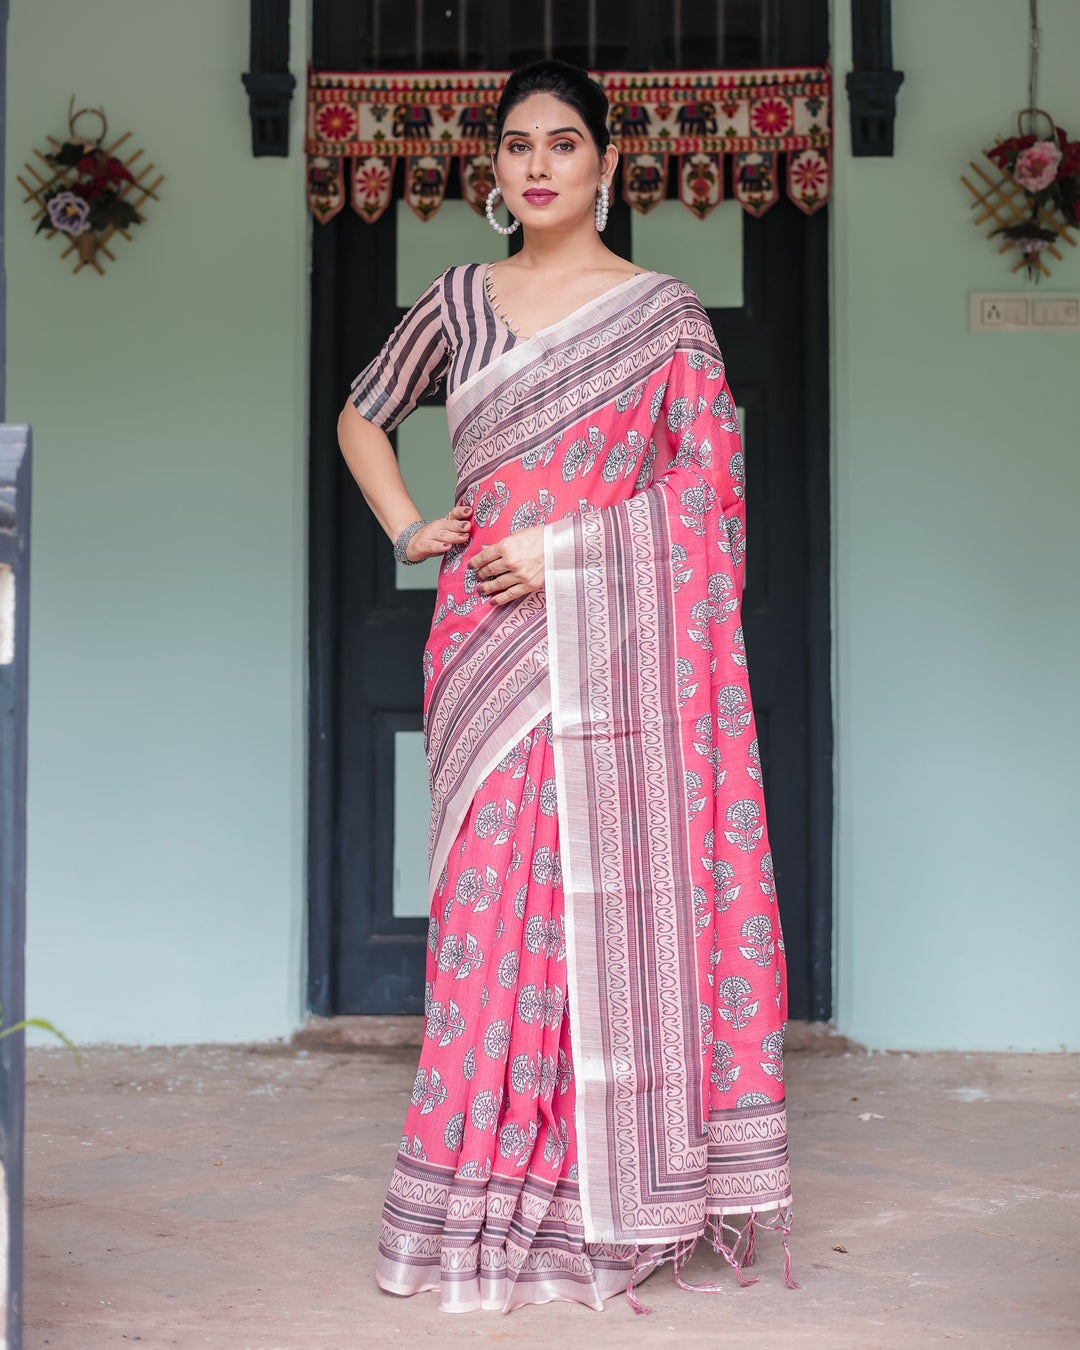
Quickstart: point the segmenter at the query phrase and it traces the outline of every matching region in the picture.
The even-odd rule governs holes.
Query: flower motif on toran
[[[367,202],[380,200],[382,195],[390,185],[390,175],[386,168],[381,165],[368,165],[362,168],[357,167],[357,188]]]
[[[827,166],[821,157],[804,153],[792,167],[791,177],[801,196],[817,196],[827,187],[828,181]]]
[[[754,104],[751,115],[754,126],[759,133],[770,136],[779,136],[786,133],[791,122],[791,110],[787,104],[778,99],[764,99]]]
[[[357,116],[353,109],[346,103],[331,103],[323,106],[318,113],[317,122],[318,131],[325,140],[339,142],[348,140],[356,130]]]

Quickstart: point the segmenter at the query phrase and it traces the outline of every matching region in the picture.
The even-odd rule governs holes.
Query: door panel
[[[427,762],[422,731],[397,730],[394,737],[394,776],[393,913],[394,918],[418,918],[426,920],[429,912],[427,853],[429,820],[431,807]]]
[[[703,220],[698,219],[680,201],[668,199],[659,203],[645,215],[631,211],[630,248],[631,259],[642,268],[676,275],[696,292],[707,309],[741,308],[743,304],[743,222],[746,214],[735,201],[723,201]]]
[[[452,266],[477,261],[477,249],[482,249],[487,260],[495,260],[506,254],[505,238],[495,234],[466,202],[459,198],[444,201],[435,221],[422,221],[403,200],[393,203],[396,214],[395,257],[395,295],[397,307],[407,309],[441,272]]]
[[[397,456],[402,475],[415,505],[425,519],[432,519],[445,514],[454,501],[456,478],[444,405],[417,407],[396,431]],[[398,590],[433,590],[437,587],[440,564],[439,559],[429,559],[416,565],[395,564],[395,585]]]
[[[419,1012],[423,1002],[427,894],[421,894],[429,806],[420,751],[422,682],[420,660],[433,609],[436,564],[401,569],[339,459],[332,428],[352,378],[375,353],[406,307],[447,265],[503,257],[508,243],[458,199],[452,175],[448,199],[432,222],[420,222],[402,201],[372,226],[347,211],[316,230],[313,266],[311,660],[311,1003],[321,1013]],[[724,202],[703,222],[673,199],[641,217],[616,194],[605,239],[611,248],[645,268],[674,273],[698,291],[714,326],[742,418],[747,449],[748,565],[743,617],[789,970],[791,1016],[826,1018],[831,1008],[831,725],[829,709],[826,242],[824,217],[806,218],[784,197],[759,220],[732,203],[729,180]],[[459,52],[482,51],[488,69],[552,52],[612,69],[709,65],[702,52],[723,50],[727,65],[818,63],[826,59],[824,3],[795,0],[713,0],[660,8],[647,3],[514,6],[491,3],[457,9]],[[314,59],[318,68],[415,68],[424,55],[404,46],[408,24],[371,31],[394,7],[315,1]],[[442,514],[453,497],[453,470],[441,390],[432,403],[415,411],[392,436],[410,491],[424,515]],[[445,52],[431,67],[456,65]]]

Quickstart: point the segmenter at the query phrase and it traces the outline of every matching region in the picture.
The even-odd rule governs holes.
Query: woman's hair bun
[[[602,87],[583,69],[567,62],[552,58],[529,63],[513,71],[506,80],[496,111],[496,146],[501,140],[508,115],[512,109],[534,94],[549,93],[578,112],[595,143],[601,156],[611,140],[607,123],[608,101]]]

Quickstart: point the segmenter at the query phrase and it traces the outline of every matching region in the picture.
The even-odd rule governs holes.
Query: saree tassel
[[[755,1217],[752,1210],[746,1228],[746,1244],[742,1263],[745,1267],[754,1265],[756,1257]]]
[[[681,1275],[681,1271],[693,1254],[697,1244],[698,1239],[694,1238],[677,1247],[673,1262],[673,1274],[676,1285],[683,1290],[693,1292],[716,1293],[723,1292],[723,1286],[718,1283],[703,1283],[697,1284],[684,1281]]]
[[[748,1287],[757,1282],[758,1277],[748,1278],[743,1274],[742,1265],[738,1259],[736,1253],[741,1234],[738,1229],[731,1227],[731,1232],[736,1236],[730,1247],[724,1237],[725,1230],[729,1228],[721,1216],[719,1225],[711,1224],[713,1238],[712,1243],[714,1250],[734,1269],[738,1283],[742,1287]]]
[[[798,1290],[802,1288],[801,1284],[795,1280],[792,1274],[792,1263],[788,1240],[792,1225],[792,1215],[789,1210],[784,1219],[784,1225],[782,1229],[782,1241],[785,1254],[785,1263],[784,1276],[786,1288]]]
[[[635,1315],[647,1315],[653,1312],[652,1308],[642,1303],[634,1291],[634,1284],[640,1273],[640,1258],[635,1260],[631,1277],[626,1290],[626,1297]]]
[[[632,1255],[627,1255],[620,1251],[613,1250],[602,1243],[598,1245],[599,1251],[610,1258],[624,1262],[632,1267],[630,1278],[626,1291],[626,1297],[635,1315],[647,1315],[652,1313],[653,1309],[641,1302],[634,1290],[634,1285],[641,1273],[641,1252],[639,1248],[631,1248]],[[669,1259],[665,1255],[662,1260]]]

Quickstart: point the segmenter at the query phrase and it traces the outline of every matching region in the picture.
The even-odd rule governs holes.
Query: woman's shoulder
[[[492,262],[480,261],[475,261],[466,263],[452,265],[439,274],[435,281],[447,285],[479,275],[481,276],[492,266]]]
[[[462,283],[478,275],[482,277],[490,263],[478,262],[451,265],[435,275],[425,289],[424,294],[429,295],[440,293],[444,295]]]
[[[482,295],[484,278],[488,264],[478,262],[452,265],[436,275],[418,296],[413,308],[414,313],[423,312],[429,322],[437,320],[445,330],[453,330],[455,317],[472,311],[479,305]]]
[[[704,305],[693,288],[672,274],[656,272],[650,274],[655,281],[654,294],[658,293],[665,308],[674,322],[690,317],[696,318],[705,317],[706,313]]]
[[[701,304],[700,300],[693,288],[672,274],[656,271],[650,274],[655,280],[658,285],[662,285],[666,291],[682,300],[689,300]]]
[[[462,305],[468,306],[475,301],[483,286],[485,277],[491,264],[486,262],[479,261],[453,265],[445,269],[434,278],[428,289],[427,294],[438,294],[444,307],[448,305],[455,307]]]

